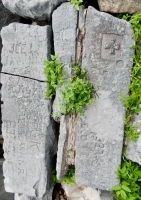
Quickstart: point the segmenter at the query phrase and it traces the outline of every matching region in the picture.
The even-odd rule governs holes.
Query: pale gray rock
[[[70,115],[65,115],[61,116],[60,125],[60,132],[58,144],[57,159],[56,172],[57,170],[57,179],[60,180],[63,178],[66,173],[68,169],[68,166],[73,165],[75,165],[75,151],[76,133],[76,128],[77,118],[75,114],[68,114]]]
[[[134,162],[139,163],[137,164],[141,165],[141,134],[140,134],[139,138],[135,141],[128,141],[128,143],[126,153],[126,158],[132,160]],[[136,129],[137,132],[140,133],[141,133],[141,116],[141,112],[137,114],[134,114],[133,119],[133,124]]]
[[[52,35],[51,28],[50,26],[46,26],[42,27],[37,25],[30,25],[15,23],[13,23],[3,28],[1,32],[3,46],[2,53],[2,63],[3,65],[2,72],[28,77],[39,80],[45,80],[45,76],[43,70],[44,66],[43,65],[43,61],[48,59],[50,58],[51,50],[51,45]]]
[[[57,149],[57,144],[54,132],[54,128],[52,120],[50,119],[51,109],[51,104],[50,100],[44,99],[44,91],[46,84],[41,82],[17,76],[3,74],[1,75],[2,87],[2,100],[4,103],[2,107],[2,132],[4,139],[4,156],[5,160],[3,166],[5,189],[7,192],[24,194],[28,196],[38,197],[42,197],[47,193],[48,194],[52,188],[51,172],[52,168],[52,159]]]
[[[100,195],[101,200],[114,200],[114,196],[109,193],[111,192],[105,191],[101,191],[101,197]]]
[[[46,20],[50,21],[51,19],[51,15],[54,9],[62,3],[66,1],[67,0],[29,0],[22,0],[24,1],[18,0],[14,0],[11,2],[7,0],[2,0],[3,3],[5,7],[13,13],[19,14],[18,15],[26,18],[30,18],[36,20],[43,21],[41,20]]]
[[[86,22],[86,36],[84,46],[84,58],[82,64],[86,69],[88,73],[90,81],[94,86],[96,90],[96,102],[91,104],[88,108],[85,109],[84,116],[79,116],[77,128],[76,149],[76,159],[75,163],[76,171],[75,175],[77,184],[99,189],[104,190],[110,190],[113,186],[118,184],[119,182],[116,178],[115,172],[121,161],[123,143],[124,131],[124,118],[125,110],[119,96],[122,94],[128,95],[128,86],[130,83],[130,77],[131,67],[133,63],[132,59],[133,51],[131,48],[133,46],[134,42],[132,38],[133,32],[128,22],[116,18],[108,14],[100,12],[90,6],[87,11]]]
[[[8,25],[9,24],[13,22],[18,22],[20,21],[20,17],[16,15],[13,14],[6,9],[3,4],[1,0],[0,1],[0,32],[3,27]],[[2,68],[1,59],[1,53],[2,45],[1,34],[0,37],[0,73],[1,71],[1,66]]]
[[[141,1],[139,0],[117,0],[119,1],[115,0],[98,0],[99,7],[101,11],[103,11],[113,13],[131,13],[129,14],[136,13],[140,13],[141,11]]]
[[[54,46],[55,54],[59,54],[59,58],[63,66],[63,68],[65,72],[65,76],[68,81],[71,77],[72,71],[71,63],[75,61],[75,50],[76,46],[77,30],[77,25],[78,11],[68,2],[69,3],[64,3],[53,12],[52,20],[53,28],[54,42]],[[63,105],[62,97],[60,91],[64,88],[60,87],[57,89],[58,90],[56,93],[56,97],[54,102],[53,109],[54,113],[56,113],[56,117],[54,115],[54,119],[57,118],[60,118],[60,113],[61,108],[60,107],[62,103]]]

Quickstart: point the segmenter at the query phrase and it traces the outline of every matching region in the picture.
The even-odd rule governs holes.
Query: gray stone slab
[[[2,100],[4,103],[2,107],[2,132],[4,139],[4,156],[5,160],[3,166],[3,171],[5,178],[4,182],[6,191],[14,193],[22,193],[28,196],[41,197],[52,189],[51,173],[52,167],[52,158],[56,152],[56,147],[57,145],[54,132],[54,128],[52,120],[50,118],[51,108],[51,104],[50,100],[44,99],[44,91],[47,84],[41,82],[17,76],[3,74],[1,75],[2,87]]]
[[[88,73],[90,81],[94,86],[96,90],[96,102],[91,104],[88,108],[85,109],[84,116],[79,116],[77,128],[76,151],[76,184],[83,185],[104,190],[110,190],[113,186],[118,184],[119,182],[116,178],[115,172],[118,166],[121,162],[124,128],[124,118],[125,110],[123,105],[120,100],[120,96],[122,93],[126,95],[128,94],[128,86],[130,83],[130,74],[133,61],[132,60],[133,51],[131,47],[134,43],[133,38],[132,40],[133,31],[130,27],[129,23],[123,20],[118,19],[108,14],[100,12],[90,6],[87,11],[86,22],[86,36],[84,46],[84,56],[82,66],[85,67]]]
[[[134,162],[139,163],[137,164],[141,165],[141,134],[140,134],[139,138],[135,141],[128,141],[128,143],[126,151],[126,158],[132,160]],[[135,127],[137,132],[141,133],[141,116],[141,112],[137,114],[134,114],[133,118],[133,122],[132,122],[134,126]]]
[[[43,27],[36,25],[30,25],[15,23],[13,23],[3,28],[1,32],[3,46],[2,53],[2,63],[3,65],[2,72],[28,77],[39,80],[45,80],[45,77],[43,71],[43,61],[50,58],[52,34],[50,26],[43,26]]]
[[[13,13],[15,13],[23,17],[28,18],[32,18],[32,19],[41,21],[44,20],[51,20],[51,15],[54,9],[62,3],[66,1],[66,0],[32,0],[24,0],[23,1],[19,0],[15,0],[11,2],[10,2],[7,0],[2,0],[3,3],[5,7],[11,11]]]
[[[98,0],[99,7],[101,11],[103,11],[113,13],[131,13],[129,14],[136,13],[140,13],[141,11],[141,1],[139,0],[117,0],[119,1],[115,0]]]
[[[54,46],[55,54],[59,54],[59,58],[63,66],[63,70],[64,68],[66,78],[69,80],[71,77],[72,72],[71,63],[75,61],[76,48],[77,28],[77,23],[78,11],[68,2],[69,3],[64,3],[53,12],[52,20],[53,28],[54,42]],[[56,119],[57,117],[60,118],[60,106],[63,102],[62,101],[62,97],[60,93],[60,91],[62,88],[58,87],[56,94],[56,97],[54,102],[53,109],[54,113],[56,113],[56,117],[53,118]]]

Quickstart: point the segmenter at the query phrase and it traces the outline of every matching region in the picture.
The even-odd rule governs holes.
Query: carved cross
[[[105,49],[109,49],[110,50],[109,53],[111,55],[115,55],[115,50],[119,50],[120,48],[120,44],[118,43],[116,43],[116,39],[114,39],[112,38],[110,42],[105,44],[104,47]]]

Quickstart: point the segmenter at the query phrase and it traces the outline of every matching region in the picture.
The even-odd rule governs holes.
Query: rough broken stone
[[[50,26],[46,26],[42,27],[37,25],[30,25],[15,23],[13,23],[3,28],[1,32],[3,46],[2,53],[2,63],[3,65],[2,72],[28,77],[39,80],[45,80],[45,76],[43,72],[43,61],[50,58],[51,50],[51,43],[52,37],[51,28]]]
[[[141,134],[140,134],[139,138],[135,141],[128,141],[128,143],[126,153],[126,158],[132,160],[134,162],[139,163],[137,164],[141,165]],[[137,131],[137,132],[141,133],[141,116],[141,112],[137,114],[134,114],[133,120],[133,124]]]
[[[3,166],[3,171],[5,179],[4,181],[5,185],[5,191],[13,193],[22,193],[28,196],[41,197],[46,193],[46,189],[49,192],[52,187],[51,172],[52,158],[56,152],[56,147],[57,145],[54,133],[53,123],[50,118],[51,108],[51,104],[50,100],[44,100],[44,91],[46,84],[41,82],[17,76],[3,74],[1,75],[2,87],[2,99],[4,103],[2,107],[2,132],[4,139],[4,155],[5,159]]]
[[[101,197],[100,195],[101,200],[114,200],[114,196],[109,193],[111,192],[105,191],[101,191]]]
[[[125,110],[119,96],[122,94],[128,95],[128,86],[130,83],[130,73],[131,71],[133,50],[130,48],[133,46],[134,42],[132,38],[133,32],[128,22],[114,17],[106,13],[102,13],[91,7],[89,7],[87,11],[86,22],[86,36],[84,46],[84,50],[85,56],[81,65],[85,67],[88,73],[90,81],[94,86],[96,90],[96,102],[91,104],[88,108],[85,109],[84,116],[79,116],[77,128],[76,149],[76,162],[75,160],[76,171],[75,175],[77,184],[99,189],[104,190],[110,190],[113,186],[118,184],[119,182],[116,178],[115,172],[120,164],[121,160],[123,142],[124,126],[124,118]]]
[[[50,21],[51,19],[51,15],[54,9],[62,3],[66,1],[66,0],[32,0],[24,0],[23,1],[19,0],[15,0],[11,2],[10,2],[7,0],[2,0],[3,3],[5,7],[13,13],[15,13],[21,16],[26,18],[30,18],[36,20],[43,21],[41,20],[46,20]]]
[[[84,187],[76,184],[71,185],[71,186],[64,183],[62,183],[62,186],[66,194],[68,200],[101,200],[100,197],[100,191],[96,189],[88,187]]]
[[[75,61],[75,50],[76,46],[77,30],[77,23],[78,11],[68,2],[69,3],[64,3],[53,12],[52,21],[53,26],[54,42],[54,46],[55,54],[59,54],[59,58],[63,66],[63,68],[65,72],[66,79],[70,80],[72,72],[71,63]],[[61,94],[60,93],[61,88],[56,89],[60,91],[56,92],[56,97],[54,102],[53,109],[54,113],[56,113],[56,117],[54,117],[54,119],[58,117],[60,117],[60,105],[63,103]],[[64,16],[66,17],[61,17]]]
[[[136,13],[140,13],[141,11],[141,1],[139,0],[117,0],[119,1],[115,0],[98,0],[99,7],[101,11],[103,11],[113,13],[131,13],[129,14]]]
[[[68,114],[70,115],[61,116],[60,125],[60,132],[58,144],[57,159],[57,163],[56,167],[57,173],[57,179],[60,180],[63,178],[67,171],[69,165],[75,165],[75,150],[76,132],[76,127],[77,119],[75,114]]]

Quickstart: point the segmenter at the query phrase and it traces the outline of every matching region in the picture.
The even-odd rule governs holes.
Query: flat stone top
[[[1,32],[3,46],[2,53],[2,62],[3,66],[2,68],[2,72],[6,72],[6,73],[28,77],[39,80],[45,80],[45,77],[43,71],[44,66],[43,65],[43,61],[50,58],[51,48],[51,43],[52,37],[51,28],[50,26],[46,26],[42,27],[37,25],[28,25],[16,23],[13,23],[3,28]]]
[[[54,133],[53,129],[53,125],[50,119],[51,108],[51,104],[50,100],[44,99],[44,90],[46,86],[46,83],[43,83],[26,78],[4,74],[1,74],[2,90],[2,100],[4,103],[2,107],[2,132],[4,139],[4,156],[6,160],[3,165],[3,171],[5,178],[4,182],[6,191],[14,193],[22,193],[28,196],[41,197],[46,193],[46,189],[49,193],[51,182],[50,184],[51,178],[50,176],[51,172],[51,160],[52,156],[56,153],[56,142]]]
[[[86,68],[91,82],[96,90],[96,102],[91,104],[88,108],[85,109],[84,116],[79,116],[78,120],[76,144],[76,183],[78,184],[109,191],[113,186],[118,184],[119,182],[116,178],[115,172],[121,163],[124,132],[124,118],[125,110],[123,105],[120,100],[120,96],[122,93],[126,95],[128,94],[128,86],[130,83],[130,76],[132,61],[133,50],[130,48],[135,44],[132,38],[133,32],[129,23],[123,20],[118,19],[106,13],[102,13],[91,7],[89,7],[87,11],[86,22],[85,29],[86,27],[86,35],[84,45],[84,57],[82,63],[82,67]]]
[[[50,21],[51,19],[51,15],[54,9],[62,3],[66,1],[67,0],[21,0],[14,0],[11,2],[7,0],[2,0],[3,3],[5,7],[13,13],[15,13],[23,17],[30,18],[41,21],[46,20]]]

